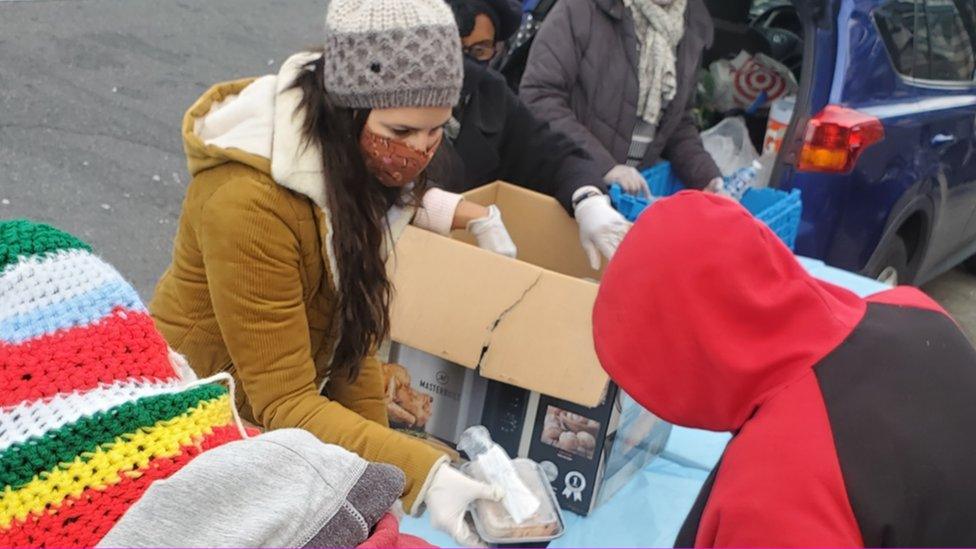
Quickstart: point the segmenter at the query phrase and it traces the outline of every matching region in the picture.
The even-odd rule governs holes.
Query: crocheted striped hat
[[[0,222],[0,487],[0,546],[94,546],[154,481],[168,477],[206,450],[241,437],[226,387],[214,384],[184,385],[168,355],[168,348],[133,288],[112,267],[91,253],[89,246],[72,236],[48,226],[24,221]]]

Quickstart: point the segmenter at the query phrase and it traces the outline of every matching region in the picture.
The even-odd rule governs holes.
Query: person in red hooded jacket
[[[681,426],[734,433],[722,459],[705,484],[678,537],[676,546],[976,546],[976,351],[951,318],[939,306],[915,288],[897,288],[866,299],[810,276],[772,231],[731,200],[703,193],[685,192],[656,203],[637,221],[605,273],[593,314],[595,344],[600,361],[613,380],[654,414]]]

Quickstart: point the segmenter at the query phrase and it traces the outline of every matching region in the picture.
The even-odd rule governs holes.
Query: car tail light
[[[876,118],[851,109],[833,105],[828,105],[808,123],[798,166],[799,171],[839,173],[848,173],[853,169],[861,153],[870,146],[883,140],[885,135],[883,124]]]

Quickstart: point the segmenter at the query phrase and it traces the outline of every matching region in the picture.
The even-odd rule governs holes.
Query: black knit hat
[[[480,14],[486,15],[492,22],[496,30],[496,40],[504,41],[511,37],[517,30],[521,22],[521,12],[519,8],[521,3],[516,0],[447,0],[448,5],[452,8],[462,37],[466,36],[472,32],[475,17]]]

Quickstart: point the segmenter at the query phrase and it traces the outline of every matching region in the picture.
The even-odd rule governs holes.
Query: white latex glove
[[[588,197],[575,207],[575,215],[580,231],[580,240],[589,260],[591,267],[597,271],[601,265],[601,254],[609,261],[613,256],[631,225],[623,216],[612,207],[609,196],[604,195]]]
[[[502,220],[500,210],[492,204],[489,208],[489,215],[484,218],[474,220],[468,223],[467,230],[474,235],[479,247],[510,258],[517,258],[517,249]]]
[[[632,167],[624,165],[617,165],[610,170],[604,177],[604,181],[608,184],[617,183],[626,193],[637,196],[642,196],[646,198],[650,198],[651,194],[646,181],[640,172],[636,169]]]
[[[710,181],[708,185],[703,189],[706,192],[720,194],[724,194],[724,182],[723,178],[719,177]]]
[[[445,462],[435,469],[425,499],[432,526],[449,534],[459,543],[468,547],[481,547],[485,545],[464,520],[469,507],[475,500],[484,499],[500,501],[504,494],[500,488],[474,480],[458,471]]]

